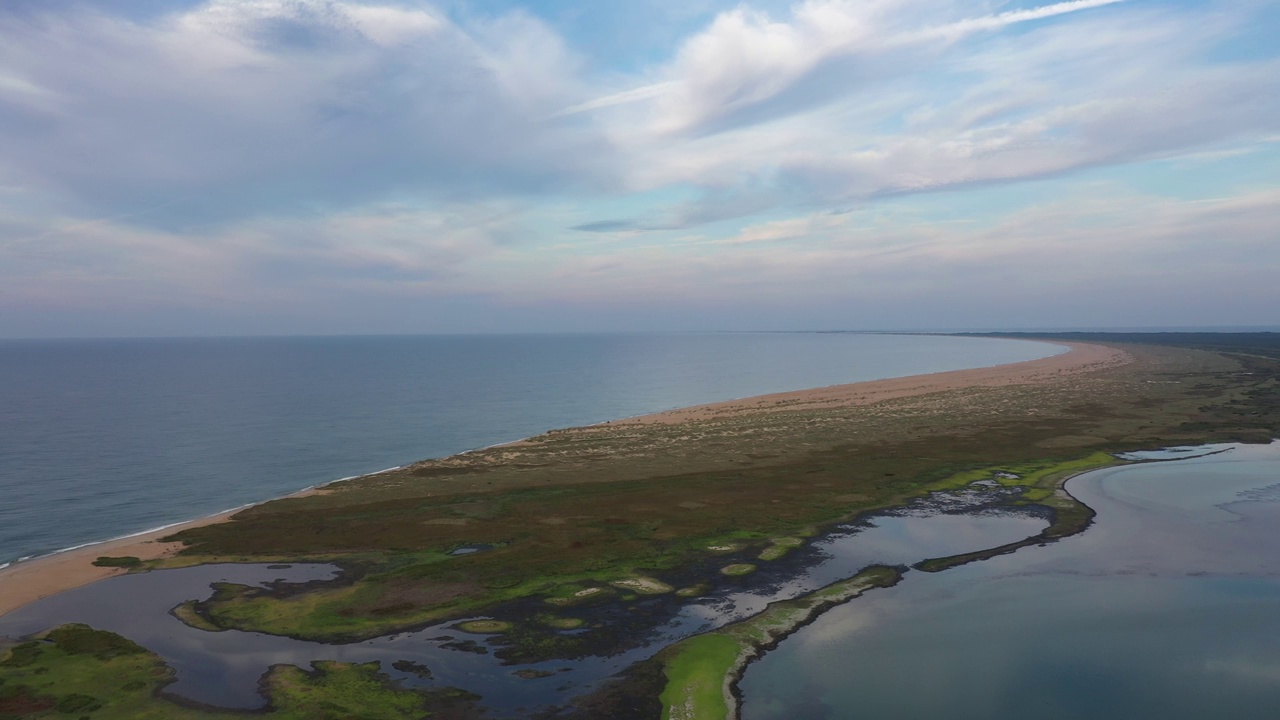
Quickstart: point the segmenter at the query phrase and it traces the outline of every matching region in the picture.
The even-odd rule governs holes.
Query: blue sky
[[[250,0],[89,2],[12,0],[0,6],[0,337],[134,335],[657,330],[1275,325],[1280,271],[1280,9],[1272,2],[837,0],[722,2],[703,0],[530,1]]]

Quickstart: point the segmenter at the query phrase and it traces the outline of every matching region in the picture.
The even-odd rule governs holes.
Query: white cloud
[[[847,220],[846,216],[828,215],[817,215],[792,219],[772,221],[747,227],[733,236],[709,242],[717,244],[739,245],[757,243],[768,243],[789,240],[807,240],[824,235],[846,224]]]
[[[392,46],[401,44],[430,34],[441,29],[444,23],[432,14],[421,10],[408,10],[392,7],[374,7],[345,4],[342,8],[362,33],[380,45]]]
[[[942,223],[899,215],[884,216],[872,208],[837,216],[805,216],[750,225],[726,241],[693,238],[679,244],[611,247],[596,253],[575,253],[560,259],[554,279],[531,277],[496,293],[579,302],[641,302],[654,296],[696,307],[711,302],[755,302],[766,290],[773,298],[807,306],[846,302],[897,301],[918,309],[932,299],[952,298],[957,308],[1019,297],[1009,312],[1044,307],[1077,295],[1080,287],[1095,288],[1092,302],[1117,308],[1136,299],[1136,306],[1177,302],[1178,293],[1210,283],[1231,282],[1235,296],[1207,304],[1216,308],[1246,306],[1256,297],[1274,292],[1271,277],[1280,261],[1273,228],[1280,226],[1280,189],[1193,203],[1132,193],[1110,185],[1083,188],[1058,201],[1035,204],[991,222]]]
[[[808,0],[792,8],[789,21],[778,21],[763,12],[744,6],[719,14],[708,29],[688,39],[664,74],[671,79],[606,96],[568,108],[565,113],[593,110],[647,100],[657,101],[655,130],[662,133],[690,131],[776,97],[797,84],[823,64],[845,56],[877,54],[934,41],[955,41],[974,33],[1118,3],[1123,0],[1075,0],[1035,8],[967,18],[942,25],[905,29],[908,18],[930,17],[951,9],[949,4],[911,0],[856,2],[845,0]]]
[[[398,195],[477,196],[542,192],[604,182],[611,154],[608,144],[583,122],[546,119],[577,96],[574,60],[555,33],[527,15],[515,14],[464,29],[429,11],[321,0],[239,2],[217,0],[194,9],[137,21],[92,11],[0,17],[0,77],[11,78],[0,95],[0,174],[14,176],[89,213],[109,214],[172,202],[173,208],[148,219],[171,224],[215,222],[262,213],[298,213],[321,207],[345,208]],[[48,95],[39,103],[11,98],[33,92]]]
[[[1237,62],[1205,61],[1206,54],[1238,32],[1244,16],[1100,2],[1072,2],[966,20],[927,24],[921,18],[956,16],[956,6],[947,0],[859,3],[812,0],[797,7],[786,23],[743,9],[722,13],[708,29],[689,41],[667,69],[662,92],[641,89],[595,100],[617,146],[630,151],[630,186],[645,189],[681,183],[709,190],[708,202],[724,208],[731,197],[753,197],[743,215],[787,205],[831,206],[894,194],[936,190],[977,183],[1016,182],[1095,166],[1127,163],[1195,151],[1215,143],[1274,134],[1280,127],[1280,63],[1267,59]],[[1010,34],[973,34],[1054,16]],[[685,212],[689,216],[724,217],[716,213]]]
[[[1280,137],[1280,62],[1272,55],[1221,52],[1248,30],[1253,5],[1201,7],[1083,0],[1003,12],[1004,3],[951,0],[808,0],[779,11],[749,1],[724,10],[638,67],[589,65],[570,36],[527,12],[462,16],[422,2],[335,0],[214,0],[137,18],[108,5],[39,6],[0,15],[0,274],[6,285],[0,302],[108,307],[111,302],[280,306],[390,307],[411,298],[482,297],[510,307],[643,306],[656,298],[687,305],[783,302],[812,309],[884,298],[938,302],[956,313],[1011,291],[1073,303],[1072,284],[1112,282],[1166,297],[1191,266],[1197,282],[1232,282],[1239,300],[1267,296],[1258,274],[1273,267],[1279,200],[1255,177],[1250,195],[1201,203],[1161,199],[1117,186],[1102,194],[1072,190],[1082,169],[1182,158],[1170,172],[1220,172],[1230,161],[1264,163],[1239,148]],[[903,195],[1018,183],[1045,179],[1042,201],[979,223],[958,210],[925,222],[902,211]]]
[[[468,264],[491,254],[515,236],[517,209],[505,203],[488,202],[431,209],[389,205],[308,218],[260,218],[214,227],[198,233],[148,229],[126,224],[127,218],[88,221],[35,219],[14,213],[0,214],[0,280],[5,288],[4,303],[38,303],[55,297],[70,303],[93,303],[94,297],[111,296],[116,303],[212,304],[249,305],[266,302],[305,306],[328,296],[355,291],[383,296],[437,294],[460,289]]]

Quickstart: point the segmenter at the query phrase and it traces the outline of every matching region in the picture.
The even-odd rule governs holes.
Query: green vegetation
[[[171,614],[189,627],[205,631],[214,632],[224,631],[224,629],[214,624],[199,611],[198,607],[199,603],[193,600],[184,602],[170,610]]]
[[[610,582],[609,584],[616,588],[633,592],[639,595],[659,595],[673,592],[675,588],[659,580],[646,577],[634,577]]]
[[[781,558],[804,543],[804,539],[791,537],[772,538],[771,545],[767,547],[758,555],[758,559],[765,561],[773,561]]]
[[[464,632],[476,634],[492,634],[501,633],[511,629],[512,623],[495,620],[476,620],[459,623],[455,627]]]
[[[953,490],[977,482],[991,482],[1008,487],[1023,488],[1015,503],[1034,503],[1053,509],[1053,523],[1039,534],[1006,545],[945,557],[928,559],[916,564],[914,568],[927,572],[937,572],[953,567],[1013,552],[1021,548],[1045,543],[1083,531],[1093,519],[1094,511],[1078,501],[1062,488],[1067,479],[1087,471],[1126,463],[1110,454],[1098,452],[1088,456],[1059,462],[1044,461],[962,472],[949,478],[940,485]]]
[[[158,657],[122,637],[82,625],[66,625],[53,629],[32,641],[14,647],[0,659],[0,718],[45,718],[90,717],[96,720],[200,720],[244,718],[246,713],[187,707],[165,699],[159,692],[174,679],[172,670]],[[453,717],[473,716],[476,697],[455,689],[421,692],[395,689],[376,663],[358,664],[316,662],[311,672],[289,665],[276,665],[264,676],[263,687],[271,702],[264,715],[282,720],[355,717],[377,720],[407,720],[453,713]]]
[[[736,704],[731,689],[748,662],[827,609],[856,597],[871,588],[892,586],[901,579],[900,570],[875,566],[852,578],[834,583],[802,597],[770,604],[764,612],[746,620],[685,640],[662,651],[658,657],[667,680],[660,697],[663,707],[662,720],[725,720],[736,716]]]
[[[748,575],[756,571],[757,566],[749,563],[736,563],[721,568],[719,571],[722,575],[729,576],[743,576]]]
[[[617,593],[608,588],[600,587],[583,587],[572,585],[570,586],[560,586],[555,589],[555,594],[545,599],[547,603],[563,607],[574,606],[616,597]]]
[[[1066,459],[1051,458],[968,470],[957,473],[937,483],[934,487],[939,490],[957,490],[977,482],[993,482],[1005,487],[1026,487],[1019,499],[1025,503],[1048,503],[1057,495],[1062,482],[1069,477],[1091,470],[1122,463],[1113,454],[1099,451],[1083,456]]]
[[[99,556],[92,564],[96,566],[103,567],[135,568],[142,565],[142,560],[135,556]]]
[[[742,648],[737,640],[724,634],[712,633],[694,637],[680,644],[672,659],[665,664],[668,684],[660,696],[663,707],[663,720],[724,720],[731,716],[725,675],[736,663]]]
[[[580,628],[585,624],[584,620],[578,618],[551,616],[546,615],[538,617],[538,621],[542,624],[553,629],[564,630],[571,630]]]
[[[268,675],[265,685],[276,714],[286,717],[311,718],[356,717],[374,719],[420,718],[425,714],[426,702],[422,694],[389,689],[387,676],[379,672],[378,663],[352,664],[329,662],[315,662],[311,673],[294,666],[276,666]]]

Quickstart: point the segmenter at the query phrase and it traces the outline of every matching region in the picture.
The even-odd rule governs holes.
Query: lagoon
[[[1186,460],[1137,464],[1087,473],[1068,482],[1067,490],[1098,512],[1094,526],[1076,537],[934,574],[911,571],[897,587],[874,591],[819,618],[749,667],[740,683],[745,720],[793,718],[1124,718],[1273,718],[1280,702],[1280,556],[1280,442],[1267,446],[1220,446],[1221,453]]]

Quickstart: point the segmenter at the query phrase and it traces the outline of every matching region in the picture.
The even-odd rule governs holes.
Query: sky
[[[709,330],[916,329],[1277,325],[1280,299],[1280,5],[1270,0],[745,0],[204,0],[6,0],[0,4],[0,337]]]

